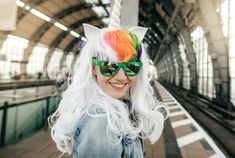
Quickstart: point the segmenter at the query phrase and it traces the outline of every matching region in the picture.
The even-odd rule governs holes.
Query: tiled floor
[[[0,148],[0,157],[3,158],[56,158],[60,156],[60,152],[56,149],[56,147],[54,143],[51,139],[49,130],[45,131],[42,131],[38,132],[32,136],[24,140],[19,143],[14,145],[10,145],[3,148]],[[146,141],[145,142],[145,147],[147,152],[146,157],[147,158],[165,158],[164,140],[162,135],[159,140],[154,144],[152,145]],[[70,158],[72,157],[66,154],[65,155],[60,158]]]
[[[209,157],[215,154],[215,153],[211,147],[209,145],[203,138],[202,140],[198,141],[197,141],[186,146],[182,148],[181,149],[182,154],[184,158],[189,158],[193,157],[191,158],[205,157]],[[202,143],[203,140],[209,147],[209,148],[205,148],[205,147]]]
[[[188,134],[192,133],[193,131],[191,127],[189,127],[193,124],[188,124],[190,125],[185,125],[178,127],[174,128],[174,131],[177,138],[179,138]]]
[[[13,145],[10,145],[3,148],[0,148],[0,157],[3,158],[58,158],[56,157],[60,156],[60,152],[56,149],[56,147],[54,143],[51,139],[50,135],[50,131],[49,130],[47,131],[42,131],[38,132],[29,138],[26,139],[17,144]],[[70,158],[70,156],[66,155],[64,156],[60,157],[62,158]]]
[[[180,115],[178,116],[170,117],[170,119],[172,122],[176,122],[184,119],[187,119],[187,116],[185,115]]]
[[[146,141],[145,143],[146,153],[147,151],[146,158],[166,158],[165,151],[165,147],[163,135],[162,135],[156,143],[152,145]]]
[[[167,103],[170,102],[168,105],[170,112],[170,116],[171,124],[174,129],[174,133],[175,133],[178,144],[180,148],[181,154],[183,158],[204,158],[213,157],[224,158],[225,156],[210,137],[207,134],[198,124],[184,109],[171,95],[170,93],[166,91],[164,87],[162,86],[157,82],[155,82],[155,86],[156,85],[162,99],[162,101]]]

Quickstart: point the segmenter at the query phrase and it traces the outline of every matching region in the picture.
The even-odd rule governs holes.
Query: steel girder
[[[179,9],[181,5],[181,1],[179,2],[178,2],[177,6],[176,6],[172,15],[170,18],[170,21],[165,32],[164,37],[162,40],[161,44],[159,48],[155,58],[154,61],[154,62],[158,62],[160,59],[162,55],[161,52],[165,52],[162,50],[164,47],[164,43],[169,35],[168,35],[173,23],[175,18],[177,15]]]

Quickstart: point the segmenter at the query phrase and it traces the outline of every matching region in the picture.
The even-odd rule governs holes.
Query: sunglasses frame
[[[115,72],[109,75],[105,74],[103,74],[101,70],[101,65],[102,67],[104,62],[109,62],[107,61],[101,60],[97,60],[96,57],[93,57],[92,59],[92,63],[98,65],[99,69],[101,75],[109,77],[115,76],[119,71],[122,67],[124,72],[127,77],[136,76],[138,75],[143,65],[144,64],[140,61],[136,61],[122,62],[117,62],[117,66],[118,66],[117,70],[113,71]],[[136,73],[133,74],[135,75],[131,75],[127,73],[126,74],[126,69],[124,69],[132,63],[138,63],[138,64],[140,67],[138,72]]]

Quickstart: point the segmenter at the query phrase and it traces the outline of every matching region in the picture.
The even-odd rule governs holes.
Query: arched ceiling
[[[51,18],[49,22],[38,17],[32,13],[32,10],[27,10],[26,6],[18,8],[17,25],[15,31],[9,33],[16,36],[22,37],[29,40],[31,44],[36,45],[34,44],[41,43],[54,48],[59,48],[66,51],[77,51],[76,45],[80,38],[71,35],[70,31],[73,31],[83,36],[82,23],[89,23],[101,27],[107,26],[106,25],[103,20],[109,17],[110,4],[108,0],[105,0],[104,4],[102,0],[93,1],[93,3],[88,3],[84,0],[20,0],[28,6],[41,12]],[[149,28],[149,29],[143,41],[148,44],[151,49],[150,56],[154,59],[157,55],[169,42],[172,38],[171,37],[176,35],[180,24],[192,29],[199,24],[193,12],[197,9],[196,0],[140,0],[139,5],[139,25]],[[69,29],[65,31],[60,29],[54,25],[54,22],[58,22]],[[91,9],[95,7],[102,8],[103,12],[99,16]]]
[[[108,3],[104,3],[100,0],[94,3],[87,3],[83,0],[21,0],[21,2],[25,3],[25,7],[18,7],[18,16],[16,30],[10,33],[13,35],[21,37],[29,40],[32,44],[41,43],[49,46],[50,47],[56,47],[65,50],[70,44],[76,38],[70,34],[70,31],[73,31],[79,34],[83,35],[83,29],[80,27],[82,23],[90,23],[97,26],[103,26],[105,25],[102,19],[108,18],[109,13],[107,8],[111,5]],[[49,22],[42,19],[33,14],[31,10],[26,10],[26,5],[36,10],[37,10],[51,18]],[[56,22],[58,22],[69,29],[66,31],[60,29],[53,24]],[[97,15],[92,8],[98,8],[103,8],[103,12],[101,15]]]

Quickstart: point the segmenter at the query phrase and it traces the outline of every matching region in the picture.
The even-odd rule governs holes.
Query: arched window
[[[22,62],[24,62],[23,60],[24,50],[28,45],[29,41],[25,39],[18,37],[10,35],[8,35],[7,39],[4,41],[3,46],[0,52],[0,54],[3,58],[4,56],[4,60],[0,60],[0,74],[1,78],[5,79],[9,79],[9,78],[20,74],[20,67]]]
[[[156,67],[157,71],[158,79],[160,80],[164,79],[164,81],[167,77],[166,75],[167,71],[166,68],[164,64],[164,62],[162,59],[157,65]]]
[[[58,49],[56,49],[52,55],[48,65],[47,70],[48,74],[51,79],[55,79],[57,74],[60,70],[59,66],[61,58],[62,58],[63,52],[62,50]]]
[[[235,7],[235,1],[233,0],[225,0],[221,5],[217,11],[219,14],[221,19],[221,23],[224,35],[226,39],[228,47],[229,67],[230,85],[230,101],[235,105],[235,64],[234,65],[235,61],[235,11],[234,13]]]
[[[199,94],[200,94],[210,99],[212,99],[214,96],[215,98],[215,92],[213,78],[213,68],[212,64],[211,57],[208,51],[208,46],[205,36],[204,38],[204,33],[202,27],[197,27],[191,34],[191,39],[193,43],[193,47],[194,51],[196,54],[198,81],[198,90]]]
[[[186,57],[185,47],[186,49],[186,47],[184,43],[182,38],[179,38],[179,41],[180,43],[178,47],[179,47],[180,55],[182,59],[183,63],[183,86],[184,88],[189,90],[190,88],[190,74],[189,67],[189,63]]]
[[[71,52],[67,55],[65,65],[69,68],[71,68],[73,59],[74,59],[74,53]]]
[[[43,72],[43,68],[45,57],[48,51],[48,47],[44,45],[40,44],[37,44],[34,48],[32,52],[32,54],[29,59],[29,61],[27,67],[27,73],[30,75],[34,75],[39,72]]]
[[[179,86],[179,70],[178,72],[179,67],[177,61],[177,59],[175,58],[177,58],[175,53],[173,53],[173,57],[175,68],[175,85],[178,86]]]

